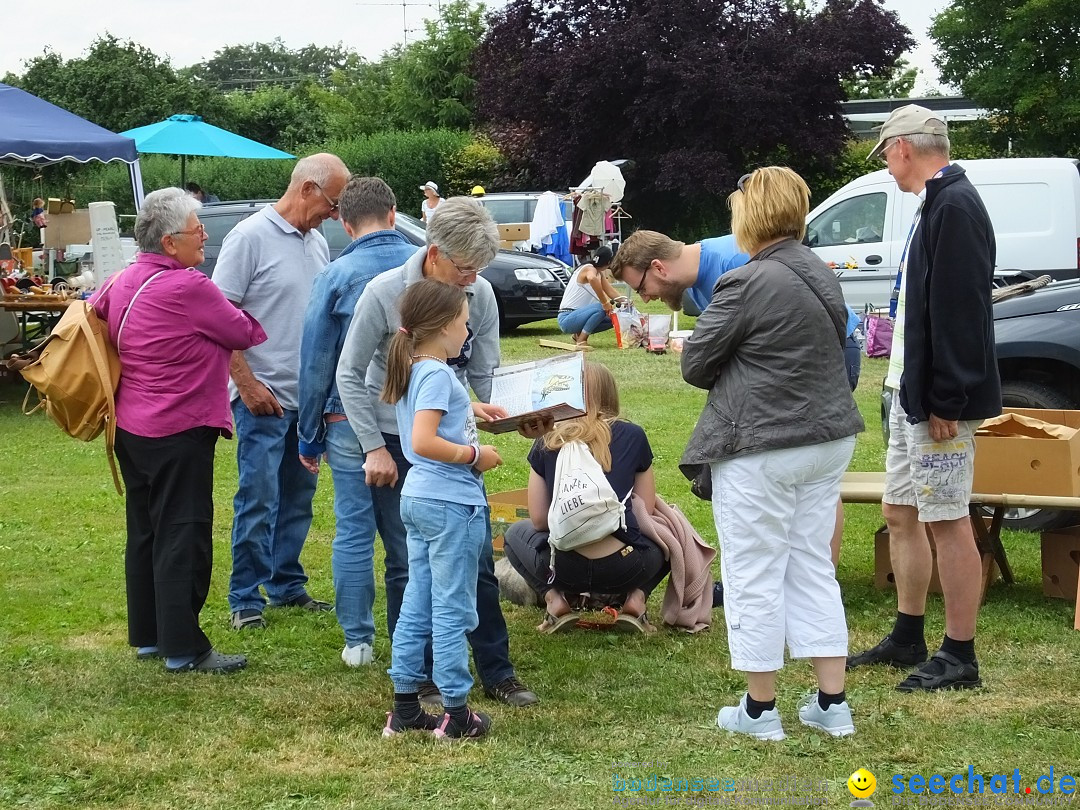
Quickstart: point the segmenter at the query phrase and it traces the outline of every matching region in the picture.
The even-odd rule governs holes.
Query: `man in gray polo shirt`
[[[266,626],[262,614],[267,599],[274,606],[294,606],[317,611],[330,609],[330,604],[313,599],[305,589],[307,578],[299,559],[311,522],[317,477],[304,468],[298,459],[298,373],[303,320],[313,279],[329,261],[328,245],[317,227],[326,219],[337,218],[337,200],[350,174],[339,157],[324,153],[301,159],[294,168],[288,188],[280,200],[238,224],[225,238],[212,279],[226,297],[262,322],[270,338],[258,347],[232,355],[230,391],[237,443],[239,486],[235,496],[232,536],[233,564],[229,595],[232,627],[236,630]]]

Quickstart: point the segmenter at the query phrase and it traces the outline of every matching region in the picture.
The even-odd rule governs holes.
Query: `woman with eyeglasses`
[[[846,618],[830,555],[841,478],[851,458],[857,433],[865,427],[851,394],[844,357],[848,317],[840,284],[828,267],[802,243],[811,192],[801,177],[784,167],[764,167],[744,176],[729,199],[735,240],[750,262],[721,276],[691,337],[685,341],[681,363],[684,380],[709,392],[707,402],[681,461],[688,471],[707,463],[712,473],[712,504],[723,560],[724,603],[732,668],[746,672],[748,691],[736,705],[720,709],[718,727],[764,740],[780,740],[785,736],[775,701],[776,672],[783,666],[785,643],[794,658],[811,658],[818,683],[817,693],[808,697],[798,709],[799,722],[836,737],[855,733],[844,689],[847,646]]]
[[[129,640],[139,659],[162,658],[167,672],[231,672],[247,666],[245,656],[219,654],[199,626],[199,615],[209,589],[212,563],[213,477],[215,445],[219,436],[231,437],[233,428],[227,386],[231,353],[266,341],[266,334],[255,319],[229,302],[208,277],[195,268],[203,262],[206,232],[196,216],[200,203],[180,188],[166,188],[147,195],[134,226],[139,252],[135,262],[115,276],[91,300],[95,310],[108,327],[109,340],[119,353],[121,377],[116,394],[116,453],[126,489],[127,546],[125,559]]]

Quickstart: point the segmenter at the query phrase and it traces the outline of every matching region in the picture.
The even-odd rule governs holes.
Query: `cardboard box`
[[[46,204],[47,212],[49,216],[61,214],[72,213],[75,209],[75,204],[73,200],[69,200],[58,198],[49,198]]]
[[[527,488],[503,492],[490,494],[488,498],[493,549],[497,556],[503,552],[505,530],[516,521],[529,518],[527,502]]]
[[[530,224],[524,223],[516,223],[514,224],[502,224],[498,225],[499,234],[501,242],[508,242],[512,243],[529,239]]]
[[[1008,421],[993,428],[988,427],[1001,419],[987,420],[976,436],[976,447],[973,492],[984,494],[1000,493],[1073,497],[1080,496],[1080,411],[1005,408],[1003,415],[1016,414],[1076,430],[1071,437],[1056,437],[1034,428]],[[986,435],[985,430],[997,429],[1000,435]]]
[[[887,527],[882,527],[875,535],[875,586],[879,588],[895,588],[895,576],[892,570],[889,548],[889,533]],[[988,586],[996,580],[998,574],[996,561],[990,551],[982,551],[982,567],[980,603],[984,602]],[[937,569],[936,554],[932,536],[927,528],[933,559],[932,571],[927,593],[943,593]]]
[[[89,209],[80,209],[69,213],[62,213],[50,216],[49,225],[44,231],[45,249],[64,249],[70,244],[88,244],[92,241]]]
[[[1041,537],[1041,546],[1043,591],[1045,596],[1073,601],[1077,599],[1078,580],[1080,580],[1080,526],[1042,532]]]

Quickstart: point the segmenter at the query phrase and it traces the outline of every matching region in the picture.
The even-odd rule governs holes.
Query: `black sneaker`
[[[407,723],[401,720],[395,712],[387,712],[387,720],[381,736],[387,738],[409,731],[419,731],[434,732],[439,726],[441,721],[439,717],[422,711],[417,719]]]
[[[964,662],[949,653],[938,650],[931,659],[896,686],[896,690],[903,692],[930,691],[975,688],[981,686],[978,661]]]
[[[478,738],[487,734],[491,726],[491,718],[483,713],[470,710],[468,722],[464,726],[460,726],[456,723],[448,712],[444,714],[438,725],[433,731],[435,738],[443,739]]]
[[[440,691],[436,685],[430,680],[425,680],[420,683],[417,690],[419,699],[422,705],[432,708],[437,708],[442,710],[442,696]]]
[[[918,666],[927,660],[928,652],[926,645],[922,642],[910,645],[899,645],[894,642],[891,635],[887,635],[884,639],[872,648],[848,657],[846,665],[847,670],[866,665],[881,664],[899,668]]]
[[[484,685],[484,693],[490,698],[518,708],[538,703],[538,696],[521,683],[515,676],[511,676],[491,686]]]

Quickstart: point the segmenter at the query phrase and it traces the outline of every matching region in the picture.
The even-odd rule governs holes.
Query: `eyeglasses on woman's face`
[[[170,235],[174,236],[184,234],[182,235],[197,236],[205,236],[207,232],[205,227],[201,222],[198,225],[192,228],[171,233]]]
[[[447,253],[440,250],[440,254],[446,258],[462,278],[477,274],[479,269],[468,267],[462,267]]]

